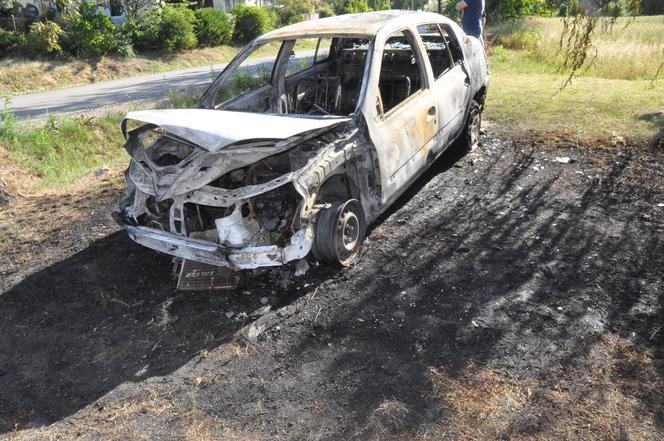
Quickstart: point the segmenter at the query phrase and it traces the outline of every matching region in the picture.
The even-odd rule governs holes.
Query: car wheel
[[[318,260],[335,263],[348,267],[357,257],[366,236],[366,219],[361,204],[355,198],[342,203],[340,202],[333,203],[331,207],[324,209],[319,213],[316,225],[313,253]]]
[[[474,100],[471,100],[470,108],[465,126],[462,141],[463,150],[466,152],[474,151],[479,145],[482,116],[482,110],[480,105]]]

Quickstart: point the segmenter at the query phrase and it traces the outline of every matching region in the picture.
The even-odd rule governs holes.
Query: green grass
[[[614,131],[627,138],[648,141],[664,134],[664,78],[653,81],[657,69],[664,61],[664,38],[656,38],[658,32],[664,36],[664,17],[643,17],[635,20],[625,27],[626,19],[621,19],[609,33],[602,31],[596,36],[597,58],[594,64],[573,81],[572,85],[560,90],[566,76],[560,71],[561,59],[556,55],[561,26],[560,19],[533,18],[490,28],[488,32],[496,39],[490,55],[491,83],[486,109],[488,118],[505,131],[532,130],[544,133],[567,134],[581,140],[610,137]]]
[[[652,80],[658,68],[664,61],[664,15],[653,17],[640,17],[633,19],[621,18],[610,28],[599,27],[594,36],[594,46],[591,56],[594,60],[588,67],[585,75],[602,78],[634,80]],[[496,45],[519,52],[518,62],[523,63],[522,71],[544,67],[554,70],[562,66],[563,59],[558,52],[559,41],[562,29],[562,21],[557,18],[542,18],[536,17],[490,27],[487,31]]]
[[[119,126],[122,115],[118,113],[93,118],[77,117],[52,118],[46,123],[35,126],[23,123],[12,122],[11,116],[5,113],[5,123],[0,131],[0,145],[8,151],[10,159],[27,171],[32,179],[26,179],[31,189],[59,187],[72,182],[90,173],[103,165],[113,166],[128,160],[128,156],[122,147],[123,141]]]

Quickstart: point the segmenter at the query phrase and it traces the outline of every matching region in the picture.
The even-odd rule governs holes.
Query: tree
[[[128,20],[137,20],[143,15],[148,12],[153,8],[160,4],[159,0],[124,0],[124,7],[123,7],[125,15]]]
[[[274,0],[274,7],[280,22],[284,24],[292,23],[297,17],[301,17],[303,15],[309,15],[314,12],[319,3],[319,0]]]
[[[591,65],[593,61],[592,54],[594,50],[593,39],[598,29],[603,29],[610,32],[620,14],[625,14],[633,17],[638,16],[641,8],[641,0],[626,0],[619,2],[612,0],[579,0],[578,10],[568,10],[566,16],[562,17],[563,29],[559,43],[559,51],[563,56],[563,71],[567,73],[567,78],[562,87],[568,86],[577,74]],[[664,69],[664,62],[662,62],[658,70],[654,74],[655,80]],[[623,3],[619,8],[616,3]]]
[[[664,14],[664,1],[660,0],[641,0],[640,13],[644,15],[660,15]]]

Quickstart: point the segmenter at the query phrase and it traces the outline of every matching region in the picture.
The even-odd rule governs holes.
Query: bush
[[[115,36],[115,53],[121,56],[126,57],[134,57],[135,55],[133,44],[132,36],[128,34],[122,33],[122,28],[117,28]]]
[[[241,4],[232,9],[231,12],[233,14],[235,25],[233,33],[233,41],[241,43],[245,43],[267,32],[271,29],[271,20],[269,15],[265,9],[253,6],[248,6]]]
[[[161,12],[161,20],[159,23],[159,38],[162,43],[162,47],[165,52],[173,52],[196,47],[197,43],[197,39],[194,32],[195,16],[193,11],[184,7],[167,6]]]
[[[11,53],[15,52],[19,44],[23,42],[24,38],[22,34],[17,33],[0,28],[0,57],[8,55]]]
[[[47,56],[56,56],[62,54],[62,48],[60,45],[60,38],[63,32],[59,24],[49,21],[32,24],[25,40],[25,48],[27,55],[32,57]]]
[[[330,17],[335,15],[335,13],[332,7],[328,4],[324,4],[318,11],[319,18],[323,18]]]
[[[301,16],[303,15],[294,15],[290,17],[287,23],[288,25],[297,23],[305,21],[303,20],[305,19]]]
[[[227,14],[223,10],[211,8],[203,8],[195,11],[196,21],[195,32],[200,46],[218,46],[231,41],[233,30],[233,25]]]
[[[175,52],[181,50],[194,48],[197,44],[197,39],[193,29],[196,18],[194,12],[182,6],[169,6],[162,8],[156,8],[149,13],[141,17],[132,30],[132,40],[137,48],[143,50],[157,50],[167,52]],[[127,25],[128,28],[134,25]]]
[[[372,9],[365,0],[343,0],[334,4],[334,12],[338,15],[348,14],[361,13],[372,11]]]
[[[134,48],[143,50],[152,48],[146,47],[146,38],[143,34],[144,28],[143,24],[133,19],[127,19],[124,23],[120,25],[118,29],[118,33],[123,35],[131,44]],[[156,27],[155,30],[156,33]]]
[[[66,50],[75,56],[98,57],[114,52],[116,49],[116,38],[115,27],[109,18],[103,12],[98,9],[96,3],[90,3],[86,1],[81,3],[78,10],[69,15],[65,21],[65,33],[63,39],[63,44]]]

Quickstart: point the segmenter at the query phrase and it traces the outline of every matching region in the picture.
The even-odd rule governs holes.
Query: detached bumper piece
[[[252,269],[270,266],[280,266],[288,262],[303,258],[309,253],[313,240],[313,229],[309,227],[298,231],[291,237],[290,244],[284,247],[273,245],[238,248],[228,248],[205,240],[195,239],[143,226],[124,225],[129,237],[138,244],[163,253],[189,260],[225,268],[240,269]]]

